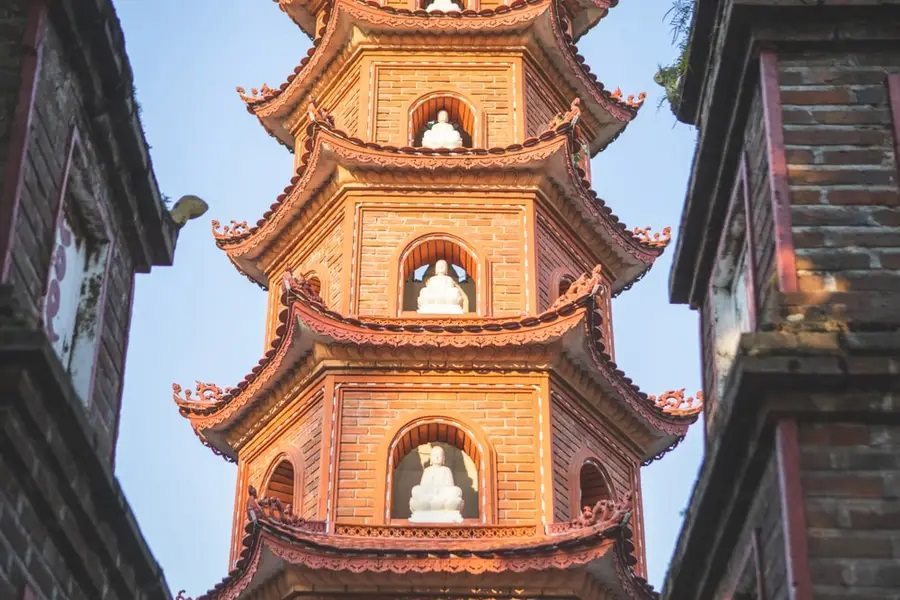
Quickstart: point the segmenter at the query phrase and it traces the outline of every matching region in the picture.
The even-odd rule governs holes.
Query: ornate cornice
[[[608,503],[588,518],[553,533],[539,533],[536,527],[459,526],[451,527],[364,526],[335,524],[335,532],[327,532],[324,523],[287,519],[261,508],[254,493],[249,500],[249,519],[242,545],[243,549],[234,569],[226,578],[198,600],[235,599],[252,584],[264,549],[290,565],[310,570],[362,574],[367,573],[420,574],[466,573],[471,575],[557,571],[566,572],[603,560],[611,562],[614,579],[600,580],[602,584],[621,590],[630,598],[651,599],[657,596],[632,570],[635,561],[628,522],[632,511],[630,498]]]

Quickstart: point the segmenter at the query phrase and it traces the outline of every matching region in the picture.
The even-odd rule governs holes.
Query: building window
[[[598,502],[602,500],[608,500],[612,497],[606,474],[596,461],[589,459],[582,466],[579,475],[579,479],[580,507],[593,507]]]
[[[76,391],[86,404],[90,401],[91,386],[101,327],[107,272],[110,261],[111,246],[108,226],[85,182],[77,146],[73,140],[67,168],[68,176],[64,182],[61,192],[49,272],[42,305],[44,326],[51,345],[70,377]]]
[[[458,243],[448,237],[436,236],[419,242],[407,250],[401,257],[401,307],[403,312],[425,314],[463,314],[477,312],[476,291],[477,264],[474,256]]]
[[[477,122],[477,114],[470,102],[455,94],[444,92],[437,92],[422,97],[412,104],[409,113],[409,137],[408,142],[411,146],[418,147],[425,145],[431,147],[472,147],[476,136]],[[453,133],[448,127],[453,129],[459,136],[458,144],[444,143],[449,137],[452,141]],[[433,145],[426,137],[434,139]],[[445,112],[446,118],[440,114]]]
[[[411,502],[415,488],[423,483],[423,476],[432,465],[435,446],[443,451],[443,465],[452,475],[452,486],[458,487],[463,503],[460,516],[465,519],[479,519],[481,491],[479,479],[483,452],[467,433],[451,423],[440,421],[417,423],[403,431],[391,450],[389,467],[390,477],[390,518],[395,519],[409,519],[412,515]],[[447,495],[451,503],[453,494],[445,489],[451,487],[444,483],[444,490],[437,493]]]
[[[737,355],[741,334],[753,330],[753,304],[752,258],[748,249],[747,226],[743,201],[741,197],[743,192],[739,185],[739,192],[735,194],[720,245],[711,280],[711,313],[713,332],[713,365],[715,376],[715,398],[721,398],[725,382]]]
[[[294,489],[295,475],[292,463],[286,458],[282,458],[277,464],[269,477],[264,489],[263,497],[278,499],[284,506],[293,505],[294,497]]]

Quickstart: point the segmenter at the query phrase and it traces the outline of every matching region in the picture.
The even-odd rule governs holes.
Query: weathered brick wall
[[[401,64],[386,64],[374,63],[377,88],[375,92],[374,142],[404,146],[408,144],[408,108],[412,102],[427,93],[444,90],[455,91],[478,103],[485,114],[480,115],[482,124],[487,123],[486,147],[509,145],[521,137],[523,132],[517,131],[516,120],[513,109],[513,60],[500,57],[489,60],[474,56],[447,54],[404,59]]]
[[[133,515],[126,509],[131,531],[123,533],[118,515],[111,515],[110,506],[127,505],[125,498],[109,471],[99,471],[100,463],[90,455],[92,449],[79,431],[73,434],[70,423],[80,421],[78,399],[57,386],[57,381],[51,374],[30,372],[5,364],[0,373],[0,395],[18,408],[6,409],[0,422],[0,585],[0,598],[16,600],[26,584],[39,600],[59,599],[74,600],[153,598],[169,598],[162,577],[148,578],[146,570],[137,575],[135,567],[146,569],[152,561],[145,546],[136,546],[133,536],[139,537]]]
[[[24,318],[37,327],[50,267],[60,190],[67,154],[67,142],[72,133],[72,122],[80,131],[79,164],[73,164],[68,178],[79,182],[110,221],[109,266],[105,303],[98,311],[100,336],[93,394],[86,402],[88,413],[101,453],[111,459],[115,442],[133,283],[133,265],[117,219],[131,218],[123,214],[112,195],[107,166],[99,162],[95,145],[104,141],[91,139],[91,125],[83,112],[80,85],[72,71],[59,37],[51,24],[46,34],[32,122],[31,138],[24,166],[24,183],[15,231],[10,280]]]
[[[614,497],[620,497],[629,492],[634,492],[634,480],[638,459],[614,441],[608,431],[602,431],[595,426],[596,416],[590,414],[586,408],[580,407],[577,400],[563,390],[557,383],[551,387],[551,406],[553,485],[553,521],[566,521],[575,517],[570,510],[572,494],[580,495],[577,480],[574,489],[570,478],[574,459],[580,452],[587,450],[596,458],[609,475]],[[575,465],[575,469],[580,469],[580,465]]]
[[[807,319],[824,321],[842,309],[850,321],[872,321],[884,316],[882,311],[873,309],[876,294],[900,292],[900,254],[897,241],[900,237],[900,200],[885,77],[887,72],[900,72],[900,51],[866,49],[861,51],[781,52],[778,57],[792,208],[792,222],[800,291],[850,293],[838,302],[818,318],[808,312]]]
[[[375,514],[382,500],[376,496],[385,484],[376,480],[378,456],[382,456],[396,432],[390,426],[402,422],[408,415],[410,421],[425,414],[448,417],[480,428],[494,449],[496,457],[496,481],[487,484],[495,486],[496,512],[499,525],[532,524],[540,521],[539,499],[537,494],[538,460],[537,446],[536,391],[504,385],[494,389],[463,389],[448,383],[440,387],[415,390],[402,387],[374,389],[344,389],[340,405],[340,434],[337,452],[337,502],[336,521],[347,523],[379,523],[383,515]]]
[[[9,0],[0,10],[0,26],[4,32],[0,39],[0,190],[3,186],[9,147],[9,138],[18,96],[21,75],[22,47],[26,24],[26,8],[24,0]]]
[[[770,600],[789,600],[789,591],[786,579],[784,545],[778,475],[775,457],[771,456],[767,461],[761,478],[754,490],[754,497],[743,521],[740,533],[731,549],[726,566],[720,578],[714,598],[730,598],[757,597],[757,568],[764,574],[766,597]],[[759,537],[759,555],[754,548],[754,535]]]
[[[889,424],[838,422],[808,422],[800,420],[799,425],[801,480],[805,500],[811,575],[816,598],[888,598],[895,594],[900,583],[900,514],[898,508],[900,473],[900,426]]]
[[[354,274],[359,273],[359,282],[351,281],[352,306],[357,306],[359,315],[388,316],[390,295],[398,292],[390,289],[391,273],[397,273],[399,268],[396,260],[404,245],[420,235],[436,232],[455,233],[482,252],[477,258],[481,262],[486,257],[490,264],[489,281],[493,315],[516,315],[524,311],[527,276],[522,274],[534,265],[526,265],[525,254],[526,243],[525,208],[521,205],[502,206],[496,199],[485,199],[483,204],[441,206],[432,198],[424,198],[418,203],[414,197],[406,195],[403,206],[368,204],[361,214],[361,236],[354,254]]]

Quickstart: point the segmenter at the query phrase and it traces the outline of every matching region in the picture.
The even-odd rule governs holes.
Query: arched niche
[[[493,453],[480,434],[467,425],[448,418],[436,417],[424,417],[409,423],[398,430],[386,452],[385,522],[407,520],[410,516],[409,502],[413,487],[419,484],[422,474],[429,464],[430,450],[436,444],[444,449],[446,466],[450,468],[454,478],[454,484],[462,490],[464,504],[462,515],[465,519],[485,523],[493,522]]]
[[[427,94],[417,99],[410,105],[408,113],[408,145],[415,147],[421,147],[422,137],[427,127],[437,119],[439,111],[447,110],[450,123],[455,124],[463,140],[463,147],[483,146],[481,114],[472,101],[454,92],[441,91]]]
[[[574,456],[570,467],[569,480],[569,493],[570,517],[574,518],[581,513],[583,507],[588,506],[593,507],[599,500],[610,500],[616,497],[615,491],[608,473],[600,458],[588,449],[584,448]]]
[[[455,0],[455,3],[459,6],[460,11],[467,10],[472,10],[476,11],[480,10],[481,6],[480,0]],[[421,10],[425,10],[430,5],[433,0],[412,0],[411,4],[411,8]]]
[[[261,496],[265,498],[276,498],[284,505],[295,505],[298,477],[292,461],[286,456],[282,455],[275,460],[269,472],[262,490]]]
[[[547,294],[550,306],[561,296],[566,293],[571,285],[577,280],[577,276],[567,267],[556,267],[549,275],[545,281],[548,287]]]
[[[566,274],[561,276],[558,280],[557,285],[557,291],[556,296],[557,298],[564,295],[569,289],[576,279],[570,275]]]
[[[327,269],[324,264],[316,262],[293,270],[295,276],[302,277],[319,296],[326,305],[328,304],[328,281],[327,277],[328,273]]]
[[[612,495],[606,473],[594,459],[588,459],[583,464],[579,472],[580,506],[593,506],[599,501],[612,499]]]
[[[427,280],[433,273],[437,260],[445,260],[451,266],[449,275],[457,282],[468,300],[468,314],[478,314],[478,293],[481,275],[478,261],[473,251],[456,237],[444,234],[432,234],[416,240],[407,246],[400,256],[400,264],[398,302],[400,313],[416,313],[418,297]]]

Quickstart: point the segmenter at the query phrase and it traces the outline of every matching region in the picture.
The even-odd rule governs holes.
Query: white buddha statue
[[[444,463],[445,457],[443,448],[435,444],[431,449],[429,466],[423,472],[420,484],[413,487],[409,504],[411,514],[410,521],[424,523],[461,523],[463,519],[461,512],[464,502],[461,489],[454,485],[452,472]]]
[[[449,116],[447,110],[439,110],[436,122],[432,124],[430,128],[424,132],[422,140],[422,146],[428,148],[434,149],[441,148],[453,149],[461,147],[463,143],[462,137],[455,127],[449,123]]]
[[[417,302],[418,308],[417,312],[421,314],[462,314],[468,312],[468,297],[456,281],[448,275],[449,266],[446,260],[441,259],[435,263],[434,274],[425,281],[425,286],[420,290]]]
[[[424,9],[430,13],[436,11],[441,11],[446,13],[453,12],[460,12],[463,10],[452,0],[434,0]]]

